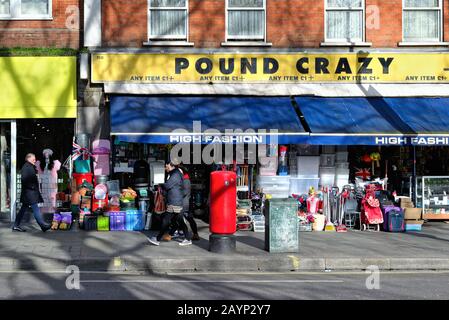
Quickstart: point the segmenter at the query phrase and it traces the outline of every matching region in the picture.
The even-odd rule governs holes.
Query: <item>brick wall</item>
[[[324,0],[267,0],[267,41],[272,43],[274,48],[317,48],[324,39]],[[147,40],[147,15],[148,9],[147,0],[103,0],[103,47],[142,47]],[[218,48],[225,39],[225,0],[189,0],[189,41],[195,43],[196,48]],[[373,47],[384,48],[395,48],[402,39],[402,0],[366,0],[367,14],[366,42],[372,42]],[[444,1],[444,40],[449,42],[449,1]],[[379,17],[373,16],[378,7]],[[379,25],[375,26],[378,19]]]
[[[82,12],[83,0],[53,0],[52,11],[53,9],[53,20],[0,20],[0,47],[46,47],[69,48],[79,48],[80,40],[80,23],[71,23],[76,21],[71,18],[72,12],[65,13],[69,6],[81,7],[79,15],[79,21],[82,21]],[[69,21],[69,29],[67,26],[67,21]]]

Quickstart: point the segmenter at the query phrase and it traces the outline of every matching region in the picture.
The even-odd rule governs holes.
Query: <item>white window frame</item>
[[[151,7],[151,0],[148,0],[148,16],[147,23],[148,37],[149,41],[158,40],[170,40],[183,41],[187,42],[189,33],[189,0],[185,0],[186,2],[185,7]],[[151,32],[151,12],[154,10],[177,10],[186,12],[185,26],[186,34],[182,36],[178,35],[152,35]]]
[[[325,43],[364,43],[366,38],[366,1],[362,0],[362,4],[361,8],[341,7],[328,7],[328,0],[324,0],[324,8],[325,12],[324,21],[324,35]],[[328,27],[327,28],[328,16],[328,11],[351,11],[362,12],[362,39],[329,39],[327,35]]]
[[[263,0],[263,8],[247,7],[235,7],[229,8],[229,0],[226,0],[226,6],[225,11],[226,9],[225,22],[225,36],[226,42],[239,41],[251,41],[266,42],[267,28],[267,16],[266,1],[268,0]],[[235,36],[229,37],[229,11],[244,11],[242,10],[253,11],[264,11],[264,28],[262,37],[258,36]]]
[[[51,20],[53,19],[52,10],[52,4],[53,0],[48,0],[48,14],[41,15],[31,14],[22,14],[21,10],[22,4],[22,0],[10,0],[10,15],[0,14],[0,20]]]
[[[402,0],[402,22],[403,20],[402,27],[402,43],[439,43],[443,41],[443,30],[444,26],[443,15],[443,1],[439,0],[439,7],[424,7],[406,8],[405,4],[405,0]],[[439,32],[438,39],[413,39],[411,40],[405,39],[405,23],[404,25],[405,17],[405,11],[438,11],[439,13],[438,20],[439,18]]]

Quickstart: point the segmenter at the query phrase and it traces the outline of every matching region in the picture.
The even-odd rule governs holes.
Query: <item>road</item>
[[[380,289],[367,289],[367,278],[371,276],[368,283],[371,288],[376,287],[377,283],[372,276],[365,273],[278,273],[234,274],[171,274],[167,275],[92,273],[80,273],[79,291],[75,288],[77,277],[63,272],[38,273],[22,272],[2,272],[0,276],[0,299],[91,299],[112,300],[116,299],[149,300],[251,300],[255,299],[318,300],[324,299],[333,300],[349,299],[353,300],[374,299],[400,300],[417,299],[449,299],[449,273],[380,273],[379,278]],[[75,289],[69,290],[66,284]]]

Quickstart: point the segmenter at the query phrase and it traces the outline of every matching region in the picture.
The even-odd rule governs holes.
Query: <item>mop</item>
[[[326,191],[327,196],[326,207],[327,205],[326,216],[327,222],[325,227],[325,231],[328,232],[335,232],[335,227],[333,223],[331,221],[331,217],[332,211],[330,195],[331,197],[331,193],[330,190],[327,186]]]

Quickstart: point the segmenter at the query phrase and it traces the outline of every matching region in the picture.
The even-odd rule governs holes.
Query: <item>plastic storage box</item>
[[[126,218],[126,212],[122,211],[119,211],[115,212],[109,212],[110,224],[110,230],[113,231],[124,231],[126,230],[126,226],[125,222]]]
[[[347,162],[348,160],[348,152],[346,151],[344,152],[337,152],[336,155],[336,161],[339,162]]]
[[[297,149],[298,149],[298,155],[301,156],[319,156],[319,146],[317,145],[299,145]]]
[[[313,186],[316,191],[318,189],[320,178],[291,178],[290,181],[290,189],[289,193],[290,195],[295,194],[301,195],[302,194],[308,194],[309,188]]]
[[[125,218],[126,224],[126,230],[129,231],[140,231],[144,230],[145,225],[144,220],[144,216],[141,210],[126,210],[126,220]]]
[[[300,177],[298,176],[309,178],[317,178],[319,174],[320,158],[319,156],[299,156],[297,159],[297,176]]]
[[[278,165],[277,157],[261,157],[259,161],[260,161],[259,171],[259,175],[264,176],[276,176]]]
[[[335,146],[331,145],[325,145],[321,147],[322,150],[320,151],[324,154],[331,154],[337,152],[334,150],[336,150]]]
[[[335,166],[335,162],[336,156],[335,154],[321,154],[320,157],[320,165],[324,167],[330,167]]]
[[[258,176],[257,181],[257,186],[266,194],[270,194],[274,198],[288,198],[289,194],[290,184],[290,176],[275,176],[271,177],[265,176]]]

